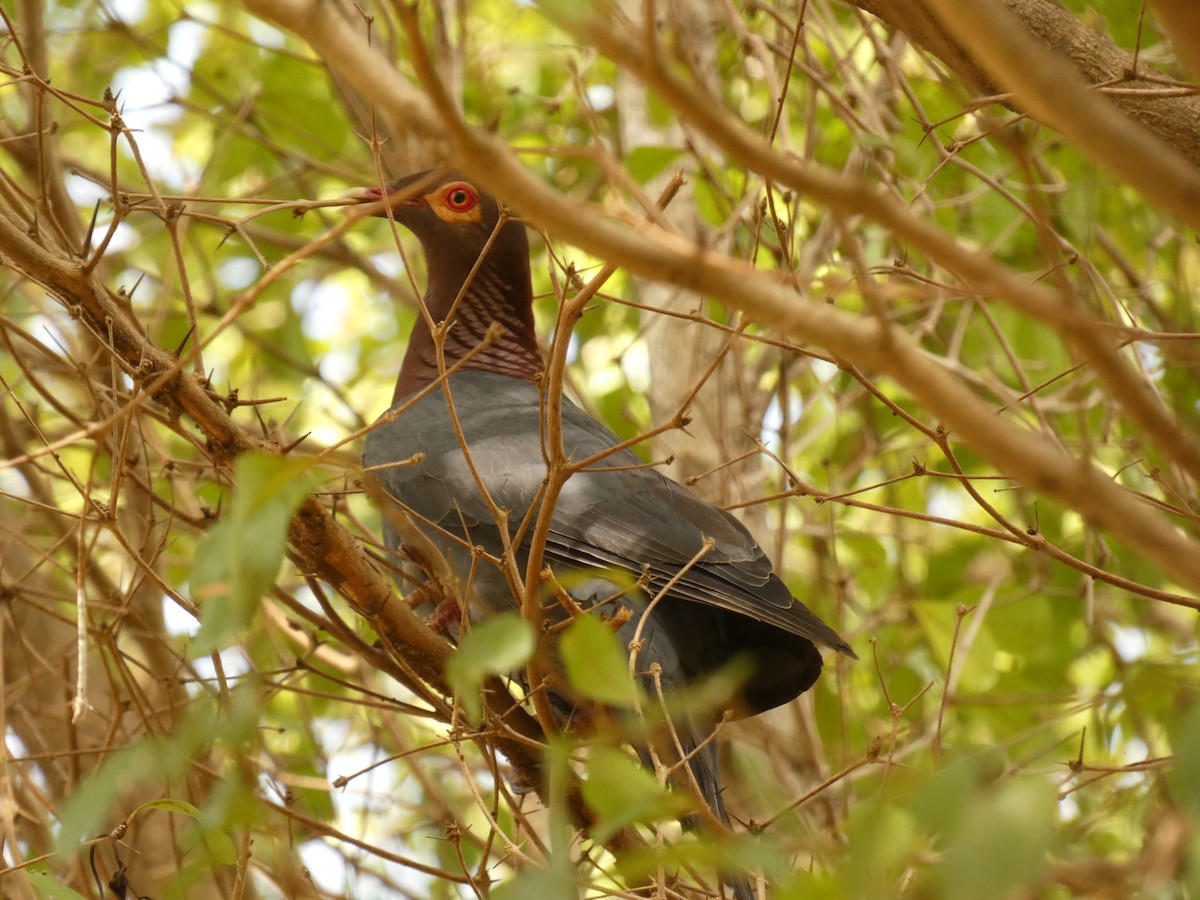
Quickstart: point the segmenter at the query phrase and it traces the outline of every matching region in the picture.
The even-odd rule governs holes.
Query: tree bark
[[[656,456],[672,456],[673,463],[662,471],[681,481],[716,469],[748,448],[751,434],[758,431],[768,398],[746,396],[754,375],[745,371],[744,359],[737,353],[724,356],[690,403],[691,420],[685,433],[669,432],[655,438]],[[726,335],[697,321],[650,313],[643,315],[652,385],[648,393],[654,422],[667,421],[725,350]],[[627,152],[639,146],[674,146],[685,152],[692,138],[677,121],[657,126],[651,119],[646,92],[635,78],[621,70],[616,81],[622,151]],[[705,0],[665,3],[659,10],[658,30],[672,30],[690,55],[688,62],[697,73],[717,73],[715,35],[719,20],[716,7]],[[638,297],[645,306],[685,314],[704,308],[704,295],[655,280],[636,278]],[[753,468],[727,467],[695,483],[692,489],[712,502],[727,503],[752,495],[745,478]],[[711,232],[697,210],[689,182],[664,214],[682,236],[703,245]],[[670,169],[647,185],[647,193],[656,195],[671,177]],[[692,166],[685,172],[690,181],[700,176],[691,156]],[[761,507],[751,507],[747,518],[761,518]],[[625,3],[633,15],[641,4]],[[725,251],[728,247],[710,244],[714,250]]]
[[[1173,147],[1193,164],[1200,165],[1200,96],[1169,96],[1163,84],[1134,75],[1135,54],[1119,47],[1075,18],[1070,12],[1046,0],[1003,0],[1004,4],[1040,42],[1064,55],[1090,84],[1120,87],[1120,92],[1110,92],[1109,99],[1129,117]],[[851,0],[856,6],[870,13],[929,51],[983,95],[993,95],[1001,92],[975,56],[965,50],[927,8],[909,0]],[[1160,0],[1158,7],[1173,34],[1188,37],[1178,48],[1196,66],[1190,52],[1200,53],[1200,43],[1186,25],[1200,17],[1190,0]],[[1137,62],[1137,73],[1161,79],[1165,76]],[[1053,129],[1054,122],[1042,122]]]

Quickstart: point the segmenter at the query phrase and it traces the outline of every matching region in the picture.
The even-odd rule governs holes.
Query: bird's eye
[[[448,208],[455,212],[464,212],[471,209],[477,202],[477,195],[471,190],[464,186],[455,186],[449,190],[445,196],[445,203]]]

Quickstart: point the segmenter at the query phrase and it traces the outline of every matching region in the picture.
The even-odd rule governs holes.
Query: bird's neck
[[[462,266],[457,259],[427,258],[430,278],[424,302],[434,325],[443,324],[440,350],[424,313],[418,314],[397,381],[394,402],[411,395],[436,379],[441,371],[460,363],[460,368],[490,371],[533,382],[544,367],[534,328],[528,249],[522,254],[505,255],[507,264],[499,267],[489,256],[469,280],[471,265]],[[456,306],[455,302],[466,283],[468,287]]]

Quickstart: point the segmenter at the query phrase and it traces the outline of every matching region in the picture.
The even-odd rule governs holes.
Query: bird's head
[[[453,247],[453,253],[461,258],[476,259],[486,246],[501,219],[501,210],[497,201],[454,170],[440,169],[412,174],[390,184],[383,190],[377,187],[356,189],[347,196],[365,202],[386,201],[387,205],[374,215],[387,218],[390,207],[391,217],[413,233],[421,242],[427,253],[432,249],[447,250]],[[523,226],[517,221],[503,225],[502,232],[523,233]]]
[[[487,369],[531,381],[543,369],[534,326],[528,239],[523,221],[505,216],[496,200],[458,172],[446,168],[413,174],[382,188],[363,188],[349,193],[349,198],[380,205],[376,216],[389,216],[416,236],[422,245],[428,276],[423,303],[432,321],[455,323],[438,352],[424,318],[418,316],[397,384],[396,398],[406,396],[438,375],[437,353],[441,352],[447,365],[462,356],[467,368]],[[503,335],[481,346],[493,322],[503,326]]]

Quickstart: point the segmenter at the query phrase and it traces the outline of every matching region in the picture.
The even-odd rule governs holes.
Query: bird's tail
[[[681,735],[681,742],[689,755],[687,765],[701,796],[713,814],[727,827],[731,822],[723,800],[723,788],[719,779],[717,746],[711,740],[701,746],[702,740],[693,741]],[[743,875],[723,874],[723,880],[736,900],[756,900],[756,894],[748,880]],[[689,816],[681,822],[685,828],[696,828],[697,816]]]
[[[669,717],[669,727],[664,727],[650,739],[659,762],[672,768],[671,781],[676,789],[698,793],[714,816],[724,825],[730,825],[719,775],[717,743],[712,738],[715,726],[709,715],[697,715],[685,709],[677,709]],[[680,648],[672,633],[664,627],[661,618],[653,615],[641,624],[640,651],[637,662],[641,681],[647,697],[680,695],[688,686]],[[735,900],[755,900],[755,894],[743,876],[723,875],[724,880]],[[634,640],[638,620],[636,616],[621,628],[620,635],[627,642]],[[703,816],[692,814],[681,819],[681,823],[688,831],[701,829]],[[654,762],[649,747],[640,747],[638,752],[647,768],[653,770]]]
[[[716,743],[712,738],[712,727],[702,729],[693,721],[676,721],[673,736],[656,743],[661,761],[679,760],[679,749],[683,750],[684,763],[680,763],[670,781],[679,790],[696,791],[715,817],[726,827],[730,822],[730,815],[725,808],[724,789],[721,784]],[[727,889],[725,896],[732,894],[734,900],[756,900],[757,895],[745,876],[722,872],[721,877]],[[702,817],[692,813],[679,821],[688,830],[702,829]],[[649,769],[654,767],[648,750],[639,749],[638,754]],[[688,767],[688,772],[683,772],[683,766]],[[670,741],[671,749],[664,745]]]

